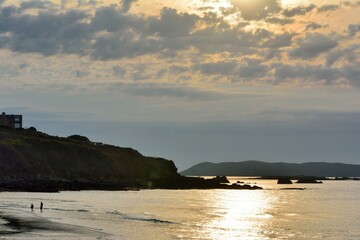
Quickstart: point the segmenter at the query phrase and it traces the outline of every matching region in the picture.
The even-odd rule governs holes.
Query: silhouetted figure
[[[43,209],[43,202],[41,202],[40,205],[40,211],[44,210]]]
[[[31,207],[30,205],[31,211],[33,211],[34,207],[33,203],[31,203]]]

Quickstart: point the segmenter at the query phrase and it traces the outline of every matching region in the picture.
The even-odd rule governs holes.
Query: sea
[[[326,181],[322,184],[304,184],[278,185],[275,180],[264,180],[249,178],[229,177],[231,182],[241,181],[248,184],[262,186],[264,190],[151,190],[129,191],[66,191],[54,193],[0,192],[0,239],[14,239],[18,240],[41,239],[65,240],[70,239],[158,239],[221,239],[225,240],[240,239],[360,239],[360,181]],[[44,209],[40,211],[40,202],[44,203]],[[33,210],[29,209],[32,202],[35,206]]]

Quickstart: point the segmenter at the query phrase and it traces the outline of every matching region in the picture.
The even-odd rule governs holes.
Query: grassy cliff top
[[[6,177],[26,179],[60,179],[66,181],[110,182],[126,186],[130,186],[151,187],[156,184],[178,178],[177,170],[173,162],[162,158],[145,157],[136,150],[129,148],[124,148],[101,143],[92,142],[84,136],[74,135],[67,137],[58,137],[39,132],[35,128],[18,130],[5,128],[0,128],[0,177]]]

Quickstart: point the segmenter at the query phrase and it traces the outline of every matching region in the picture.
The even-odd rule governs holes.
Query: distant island
[[[213,176],[217,175],[236,176],[261,176],[264,178],[269,178],[276,179],[282,176],[306,176],[329,177],[335,177],[345,179],[352,177],[357,180],[360,175],[360,165],[337,163],[313,162],[296,164],[298,163],[283,163],[285,162],[272,163],[257,161],[244,161],[242,162],[230,162],[216,163],[206,162],[198,164],[184,171],[180,172],[182,175],[189,176]]]
[[[121,147],[90,141],[86,136],[72,135],[68,137],[62,137],[52,136],[38,131],[33,126],[27,129],[4,126],[0,126],[0,191],[28,191],[55,192],[63,190],[123,190],[152,189],[156,188],[169,189],[259,189],[261,187],[237,184],[231,185],[224,183],[224,179],[220,177],[209,179],[197,177],[185,177],[179,174],[175,165],[172,161],[161,158],[149,157],[144,156],[134,149]]]

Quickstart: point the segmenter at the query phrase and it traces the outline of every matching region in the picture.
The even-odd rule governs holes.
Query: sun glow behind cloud
[[[33,0],[17,1],[7,0],[0,5],[0,106],[11,112],[18,109],[39,121],[90,119],[94,121],[124,122],[172,122],[190,124],[208,122],[239,122],[244,123],[280,121],[300,124],[304,121],[330,119],[345,119],[343,123],[336,126],[352,126],[358,122],[360,101],[359,86],[360,46],[358,42],[360,31],[360,5],[357,0],[343,2],[339,1],[309,0],[305,1],[246,0],[251,7],[243,5],[244,1],[226,0],[185,0],[125,1],[59,0],[54,2]],[[233,146],[234,151],[253,149],[243,158],[262,157],[266,159],[273,153],[265,151],[272,139],[257,146],[265,137],[250,132],[242,143],[242,132],[237,132],[238,137],[228,138],[241,127],[236,126],[224,135],[220,132],[214,137],[198,138],[195,142],[185,136],[186,141],[175,145],[199,144],[223,136],[212,145],[216,152],[206,157],[217,161],[232,151],[224,151]],[[345,150],[356,157],[358,152],[346,147],[358,142],[358,134],[348,138],[347,131],[343,138],[340,154]],[[198,155],[190,155],[197,148],[189,145],[179,155],[189,154],[188,159],[205,160]],[[277,138],[279,143],[278,154],[287,154],[281,151],[283,145],[291,142]],[[326,152],[334,159],[337,152],[330,152],[338,146],[335,142]],[[162,156],[163,147],[153,154]],[[319,151],[300,151],[312,155]],[[52,116],[39,120],[37,116]],[[206,145],[202,152],[206,152],[210,149]],[[62,134],[57,128],[54,134]],[[180,151],[175,147],[168,151]],[[277,160],[288,160],[280,156]],[[157,144],[148,150],[161,146]],[[294,136],[302,135],[293,131]],[[153,144],[151,139],[145,144]],[[249,146],[247,139],[252,139]]]

